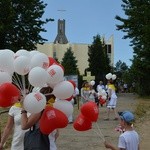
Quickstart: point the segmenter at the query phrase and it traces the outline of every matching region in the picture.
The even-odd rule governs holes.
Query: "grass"
[[[150,117],[149,118],[150,112],[150,98],[141,98],[140,97],[139,102],[135,110],[135,114],[136,118],[135,125],[136,127],[140,128],[141,124],[142,122],[142,124],[147,121],[148,121]]]
[[[150,111],[150,98],[145,98],[147,99],[143,98],[145,99],[140,99],[135,111],[136,117],[139,119],[141,119],[145,117],[146,115],[147,117],[147,115]]]
[[[4,129],[7,122],[8,112],[0,114],[0,133],[2,134]],[[6,149],[10,147],[12,138],[12,135],[10,135],[6,142],[4,149]],[[5,108],[7,109],[1,108],[0,108],[0,112],[2,112],[9,109]]]

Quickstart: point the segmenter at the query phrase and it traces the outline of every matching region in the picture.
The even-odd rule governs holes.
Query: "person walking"
[[[110,79],[108,81],[107,87],[108,85],[108,91],[107,89],[108,94],[108,98],[107,102],[108,100],[107,105],[107,118],[103,119],[105,120],[109,120],[110,118],[110,112],[112,108],[113,111],[115,116],[114,120],[118,120],[118,115],[116,111],[117,100],[117,96],[115,90],[116,90],[114,84],[113,85],[114,80]]]
[[[137,132],[136,132],[132,126],[134,119],[134,114],[129,111],[125,111],[120,114],[120,123],[121,127],[125,130],[119,137],[118,144],[118,148],[113,145],[110,143],[106,141],[104,143],[105,147],[112,150],[140,150],[139,142],[140,140],[139,141],[139,136]]]
[[[105,89],[105,87],[103,83],[103,81],[100,81],[98,85],[97,86],[96,90],[97,90],[98,93],[100,91],[98,90]]]

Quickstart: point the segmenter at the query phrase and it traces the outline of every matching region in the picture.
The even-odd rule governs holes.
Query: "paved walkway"
[[[116,144],[117,146],[117,144],[119,133],[114,130],[115,128],[119,123],[119,121],[115,121],[113,120],[114,118],[113,113],[110,120],[108,121],[104,121],[103,119],[105,118],[106,114],[106,106],[98,108],[100,109],[100,111],[99,118],[97,122],[98,123],[93,123],[92,129],[88,131],[80,131],[82,132],[77,131],[74,129],[72,124],[70,124],[65,128],[60,130],[60,135],[57,141],[57,144],[58,150],[105,150],[102,138],[99,137],[99,133],[97,124],[105,137],[106,140],[111,141],[111,143]],[[128,94],[127,93],[123,94],[118,94],[118,102],[117,111],[121,111],[128,110],[134,111],[135,108],[137,103],[136,96],[132,94]],[[74,118],[75,117],[80,113],[80,110],[77,109],[77,106],[75,106]]]

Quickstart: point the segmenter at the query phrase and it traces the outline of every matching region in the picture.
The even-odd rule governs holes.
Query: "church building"
[[[66,52],[68,48],[72,48],[71,49],[74,54],[74,56],[78,62],[77,63],[80,73],[82,76],[84,73],[84,71],[87,67],[88,69],[88,46],[92,45],[91,44],[73,43],[69,43],[67,38],[65,34],[65,20],[60,20],[59,18],[58,22],[58,26],[57,35],[53,42],[47,43],[42,44],[44,45],[38,44],[37,45],[37,50],[41,52],[46,54],[48,56],[55,58],[57,58],[59,62],[61,62],[63,57],[64,57],[64,53]],[[110,65],[113,66],[114,64],[114,49],[113,36],[111,36],[109,40],[105,41],[106,43],[106,48],[108,56],[110,60]]]

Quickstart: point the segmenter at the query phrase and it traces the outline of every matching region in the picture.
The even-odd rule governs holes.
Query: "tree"
[[[97,35],[93,37],[93,42],[91,46],[89,46],[88,54],[89,58],[88,57],[89,66],[88,70],[91,71],[92,75],[95,75],[95,80],[97,83],[101,80],[105,81],[105,76],[109,71],[110,73],[111,68],[110,65],[110,61],[109,61],[105,47],[105,43],[102,40],[100,36],[101,35]]]
[[[133,46],[134,56],[132,63],[133,63],[131,67],[130,71],[134,77],[136,83],[138,87],[138,91],[137,92],[141,95],[150,95],[150,85],[149,87],[150,80],[149,76],[150,72],[150,41],[149,43],[150,35],[150,0],[122,0],[123,2],[122,7],[127,17],[126,19],[119,17],[121,16],[116,16],[116,19],[123,23],[121,25],[117,25],[117,30],[120,30],[127,33],[124,35],[123,39],[130,38],[131,40],[131,46]]]
[[[44,13],[44,9],[48,5],[43,3],[43,1],[39,0],[23,0],[19,1],[15,0],[1,0],[0,5],[0,11],[1,9],[0,18],[0,49],[12,49],[10,50],[16,51],[22,48],[29,50],[30,50],[36,49],[36,44],[39,43],[43,44],[42,43],[47,40],[41,37],[40,33],[42,32],[46,32],[46,31],[42,26],[50,21],[54,21],[50,19],[45,19],[44,21],[41,19]]]
[[[65,75],[78,75],[79,73],[77,66],[77,61],[73,54],[73,51],[72,53],[71,48],[68,48],[64,55],[63,59],[62,57],[62,62],[61,63],[64,67],[65,71]]]
[[[123,63],[120,59],[116,64],[114,68],[114,71],[118,78],[122,78],[122,76],[127,70],[128,72],[128,67],[124,61]]]

